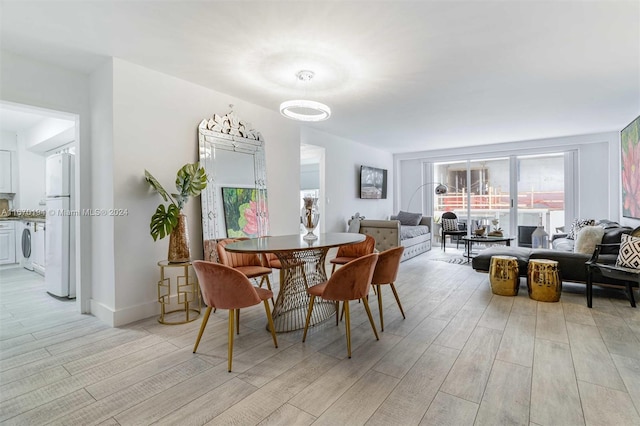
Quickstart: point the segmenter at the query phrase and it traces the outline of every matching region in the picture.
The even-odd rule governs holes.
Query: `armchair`
[[[606,260],[600,258],[600,254],[604,252],[609,252],[612,250],[619,250],[621,244],[617,244],[598,244],[590,260],[585,263],[587,270],[587,280],[586,287],[587,306],[592,309],[592,293],[594,276],[598,274],[603,277],[620,282],[625,287],[631,306],[635,308],[636,304],[633,292],[633,285],[640,287],[640,268],[630,268],[621,266],[611,263],[605,263]],[[632,231],[631,236],[640,237],[640,226]]]

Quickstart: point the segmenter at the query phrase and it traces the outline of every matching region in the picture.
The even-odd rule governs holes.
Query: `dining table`
[[[345,245],[354,244],[365,240],[365,235],[357,233],[319,233],[316,240],[304,239],[302,235],[267,236],[239,241],[226,245],[225,249],[230,252],[263,254],[274,253],[283,265],[280,273],[285,276],[280,280],[281,284],[273,309],[273,319],[276,332],[286,332],[298,330],[304,328],[309,301],[307,288],[321,283],[327,280],[325,265],[326,257],[329,249]],[[324,301],[317,297],[309,324],[315,325],[333,316],[336,312],[336,306],[334,301]]]

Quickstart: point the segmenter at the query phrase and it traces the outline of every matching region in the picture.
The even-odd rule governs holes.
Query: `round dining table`
[[[285,332],[297,330],[304,328],[309,301],[309,296],[306,291],[308,287],[327,281],[325,266],[326,256],[330,248],[361,242],[365,240],[365,235],[356,233],[321,233],[316,240],[305,240],[302,235],[291,235],[263,237],[239,241],[226,245],[225,249],[230,252],[263,254],[274,253],[283,265],[280,274],[284,274],[273,311],[273,318],[276,332]],[[317,297],[310,323],[312,325],[322,322],[336,313],[335,301],[322,301]]]

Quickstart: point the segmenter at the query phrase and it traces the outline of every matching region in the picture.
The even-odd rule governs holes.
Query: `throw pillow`
[[[574,219],[567,236],[566,238],[571,239],[575,239],[575,238],[577,234],[580,229],[586,226],[591,226],[595,225],[595,220],[593,219]]]
[[[598,226],[587,226],[580,229],[575,238],[574,252],[578,253],[591,254],[595,251],[596,245],[601,243],[604,235],[605,231],[602,227]]]
[[[621,244],[619,253],[616,262],[616,266],[619,266],[636,269],[640,269],[640,237],[634,237],[624,233],[621,237]]]
[[[422,213],[414,213],[399,211],[397,216],[397,220],[399,220],[401,225],[410,226],[417,226],[422,218]]]
[[[447,219],[443,218],[442,221],[442,227],[443,231],[457,231],[458,229],[458,220],[456,219]]]

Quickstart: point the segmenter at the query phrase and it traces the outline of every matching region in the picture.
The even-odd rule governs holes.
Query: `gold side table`
[[[159,323],[172,325],[188,323],[197,319],[201,311],[201,301],[199,289],[195,273],[190,274],[191,262],[170,263],[166,259],[157,263],[160,268],[160,279],[158,282],[158,301],[161,306],[161,313],[158,319]],[[185,317],[184,321],[167,321],[164,316],[175,312],[184,312]],[[174,268],[182,268],[182,276],[178,270],[176,274],[165,270]],[[173,305],[182,305],[182,308],[169,310],[173,299]],[[172,284],[172,275],[175,281]]]
[[[561,296],[562,282],[557,261],[546,259],[530,259],[528,265],[527,284],[530,298],[537,301],[546,302],[558,302]]]
[[[516,257],[510,256],[492,256],[490,262],[489,276],[492,293],[497,295],[508,296],[517,296],[519,289],[519,269]]]

